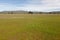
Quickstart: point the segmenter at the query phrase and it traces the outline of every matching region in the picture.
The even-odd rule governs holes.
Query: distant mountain
[[[15,14],[24,14],[29,12],[25,11],[2,11],[4,12],[0,12],[0,14],[12,14],[10,13]]]
[[[29,14],[27,13],[32,12],[34,14],[60,14],[60,11],[56,11],[50,12],[37,12],[27,11],[23,11],[19,10],[17,11],[6,11],[0,12],[0,14]]]

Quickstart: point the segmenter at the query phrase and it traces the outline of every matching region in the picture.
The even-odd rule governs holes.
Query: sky
[[[60,0],[0,0],[0,11],[14,11],[18,10],[31,11],[41,11],[45,12],[54,11],[60,11]]]

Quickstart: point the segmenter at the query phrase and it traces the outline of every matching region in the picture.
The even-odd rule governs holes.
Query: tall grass
[[[0,15],[0,40],[60,40],[60,15],[46,15],[32,14],[33,15],[27,14],[23,14],[17,15],[19,14],[14,15],[16,14],[10,15],[11,14],[7,15]],[[11,18],[14,17],[16,18]],[[3,17],[3,18],[2,19],[2,17]]]

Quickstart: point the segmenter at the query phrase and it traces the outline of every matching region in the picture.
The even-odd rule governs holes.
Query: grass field
[[[47,14],[31,14],[33,15],[29,14],[0,14],[0,40],[60,40],[60,15],[58,15],[56,14],[57,15],[49,14],[51,15]]]

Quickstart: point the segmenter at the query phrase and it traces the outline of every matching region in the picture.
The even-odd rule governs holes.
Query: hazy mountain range
[[[19,11],[4,11],[0,12],[0,14],[29,14],[27,13],[32,12],[34,14],[60,14],[60,11],[56,11],[48,12],[39,12],[27,11],[17,10]]]

